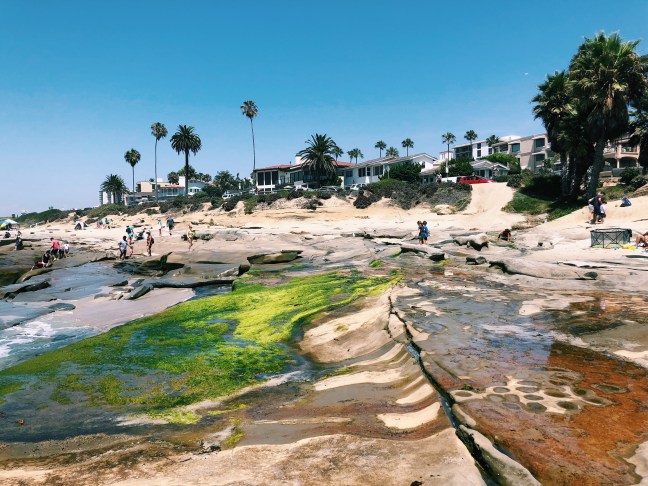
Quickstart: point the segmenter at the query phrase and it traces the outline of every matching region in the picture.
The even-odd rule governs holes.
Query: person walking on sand
[[[56,239],[52,237],[50,238],[51,244],[51,250],[52,256],[56,259],[61,257],[60,252],[60,242]]]
[[[186,235],[189,244],[189,248],[188,248],[190,251],[193,245],[193,242],[195,238],[195,232],[192,227],[191,225],[190,225]]]
[[[148,256],[152,256],[152,247],[154,243],[154,239],[150,231],[147,231],[146,234],[147,234],[146,243],[146,248],[147,254]]]
[[[159,235],[161,238],[162,234],[162,230],[164,225],[163,224],[161,219],[158,219],[158,222],[157,222],[159,230]]]
[[[127,237],[123,236],[122,240],[119,241],[118,246],[120,254],[119,259],[121,260],[125,260],[126,256],[126,252],[128,247]]]
[[[169,235],[171,235],[174,227],[174,221],[172,217],[173,216],[168,216],[167,221],[167,226],[169,230]]]
[[[423,244],[427,244],[429,234],[429,230],[427,226],[427,221],[423,221],[422,223],[423,243]]]

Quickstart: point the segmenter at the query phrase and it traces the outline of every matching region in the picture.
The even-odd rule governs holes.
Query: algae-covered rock
[[[445,253],[441,250],[436,248],[425,245],[407,244],[401,244],[400,247],[402,253],[412,252],[421,254],[425,256],[434,261],[443,261],[446,257]]]

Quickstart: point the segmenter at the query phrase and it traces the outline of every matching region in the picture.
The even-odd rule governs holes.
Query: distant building
[[[316,174],[308,168],[303,167],[303,161],[297,156],[295,164],[283,164],[254,169],[252,176],[253,181],[258,192],[268,192],[273,191],[283,186],[287,186],[302,187],[311,184],[319,184]],[[346,170],[354,164],[349,162],[335,161],[336,169],[336,174],[344,179]]]
[[[358,164],[353,165],[350,169],[347,169],[344,180],[345,187],[355,183],[372,183],[378,181],[388,173],[390,169],[396,165],[407,162],[415,163],[422,166],[422,171],[436,169],[438,169],[440,162],[438,158],[425,153],[420,153],[409,156],[391,157],[383,157],[366,161]]]
[[[136,183],[136,192],[128,191],[122,195],[122,200],[118,201],[114,200],[113,195],[100,190],[100,205],[113,203],[122,204],[129,206],[144,202],[155,200],[155,188],[157,185],[158,191],[158,200],[165,201],[185,194],[185,178],[181,175],[178,185],[163,181],[160,177],[157,182],[151,181],[140,181]],[[189,182],[189,195],[192,195],[202,190],[207,184],[201,181],[192,178]]]
[[[613,142],[605,146],[604,153],[605,163],[606,169],[632,167],[638,166],[638,160],[640,152],[639,146],[630,144],[629,139],[630,141],[629,135],[618,139]]]
[[[525,136],[512,136],[502,137],[500,142],[492,146],[492,153],[505,153],[513,155],[518,159],[521,169],[528,169],[532,171],[537,171],[544,167],[544,161],[553,155],[551,151],[546,133]]]

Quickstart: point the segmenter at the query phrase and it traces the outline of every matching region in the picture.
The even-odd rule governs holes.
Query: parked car
[[[457,180],[458,183],[475,184],[488,183],[492,183],[495,181],[479,176],[473,175],[471,176],[465,176],[459,177],[458,182]]]
[[[338,186],[323,186],[321,187],[320,187],[319,191],[324,192],[336,192],[341,188]]]
[[[223,199],[227,199],[231,198],[235,196],[239,196],[242,195],[238,192],[225,192],[222,197]]]
[[[353,191],[357,191],[367,186],[367,184],[363,183],[358,183],[354,184],[353,183],[350,187],[349,185],[349,190]]]

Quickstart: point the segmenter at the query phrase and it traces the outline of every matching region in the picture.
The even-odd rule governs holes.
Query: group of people
[[[590,224],[603,224],[606,216],[606,209],[607,201],[605,197],[605,192],[602,191],[588,201],[588,206],[590,214]]]
[[[419,244],[427,244],[427,242],[429,235],[429,230],[427,226],[427,221],[417,221],[418,229],[418,236]]]
[[[152,247],[154,243],[154,239],[151,232],[151,229],[143,230],[136,236],[135,234],[134,227],[131,225],[126,227],[126,233],[118,243],[118,248],[120,253],[119,258],[123,260],[133,255],[134,251],[134,244],[136,240],[144,239],[144,234],[146,234],[146,253],[148,256],[152,256]]]
[[[34,263],[31,269],[32,270],[39,268],[46,268],[52,266],[53,262],[58,259],[66,258],[69,256],[70,248],[69,242],[67,240],[62,243],[54,237],[50,237],[50,248],[45,252],[41,258]],[[18,236],[16,242],[16,249],[18,249],[19,241],[22,249],[22,241],[20,236]]]

